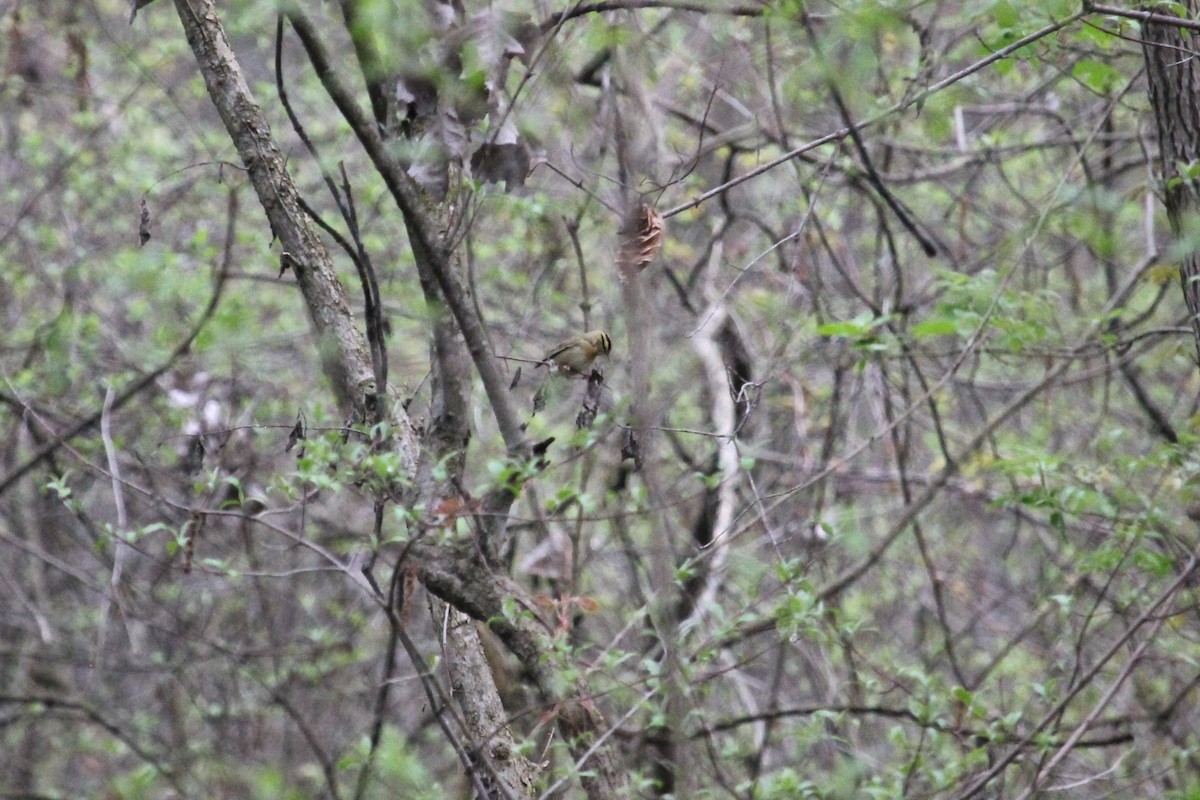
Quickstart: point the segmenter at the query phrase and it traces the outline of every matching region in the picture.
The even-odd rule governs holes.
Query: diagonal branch
[[[0,497],[4,494],[26,475],[62,447],[100,422],[104,414],[117,411],[154,384],[157,379],[173,367],[190,349],[193,343],[215,314],[221,300],[230,265],[227,257],[221,268],[215,276],[212,295],[188,335],[158,367],[140,377],[118,392],[100,408],[61,433],[54,434],[54,438],[40,448],[22,464],[0,478]]]
[[[245,166],[272,229],[292,265],[319,340],[323,371],[330,380],[342,412],[362,420],[370,419],[369,408],[376,392],[374,371],[364,338],[357,325],[328,253],[307,215],[300,208],[299,194],[265,118],[249,88],[220,23],[213,0],[175,0],[176,8],[211,98]],[[414,464],[417,448],[407,420],[397,420],[398,446],[405,463]]]
[[[505,379],[489,347],[480,321],[450,266],[449,257],[426,213],[419,189],[411,178],[389,153],[375,125],[333,71],[329,55],[308,19],[300,11],[290,11],[287,17],[297,33],[322,84],[350,126],[385,183],[402,214],[418,268],[431,272],[462,335],[482,381],[499,428],[510,454],[516,456],[527,455],[528,446]]]

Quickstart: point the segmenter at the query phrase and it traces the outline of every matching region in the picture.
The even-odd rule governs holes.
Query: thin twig
[[[759,17],[767,13],[768,6],[742,6],[724,7],[682,0],[603,0],[587,4],[579,3],[567,11],[552,14],[540,23],[539,28],[542,32],[550,30],[570,19],[590,14],[622,10],[634,10],[663,9],[730,16],[751,17]]]
[[[427,271],[439,289],[463,337],[483,385],[507,448],[515,455],[526,453],[528,447],[516,409],[508,390],[508,384],[491,351],[480,321],[471,308],[451,268],[449,256],[424,208],[418,188],[387,151],[375,125],[362,110],[354,96],[339,80],[333,71],[330,57],[311,23],[303,13],[295,10],[288,13],[288,18],[301,40],[312,65],[327,92],[352,129],[382,178],[403,216],[418,268]]]
[[[1154,23],[1192,30],[1200,32],[1200,20],[1195,20],[1164,14],[1134,9],[1122,8],[1088,2],[1084,0],[1082,14],[1095,13],[1131,19],[1146,23]]]
[[[385,340],[383,334],[381,303],[376,275],[368,253],[362,241],[350,185],[343,163],[339,164],[342,180],[341,190],[324,166],[315,147],[290,103],[284,80],[282,56],[282,39],[284,16],[279,14],[276,22],[275,67],[277,92],[293,128],[320,170],[323,179],[353,239],[353,248],[301,197],[297,197],[301,208],[324,230],[330,233],[351,259],[358,273],[363,294],[367,337],[376,384],[373,423],[380,423],[386,418],[387,376],[388,369]]]
[[[1035,725],[1007,755],[999,759],[964,792],[958,796],[958,800],[968,800],[977,795],[1017,757],[1038,735],[1051,719],[1058,717],[1078,694],[1090,685],[1104,667],[1118,652],[1126,647],[1129,641],[1144,624],[1154,620],[1154,626],[1143,642],[1143,646],[1153,640],[1153,633],[1158,630],[1165,618],[1158,618],[1158,610],[1175,596],[1179,589],[1191,580],[1197,565],[1197,553],[1194,552],[1188,563],[1176,578],[1096,661],[1069,692],[1045,714],[1041,722]],[[1138,647],[1132,655],[1121,673],[1098,703],[1097,709],[1107,705],[1111,693],[1123,683],[1126,672],[1138,659],[1142,648]],[[1053,762],[1058,764],[1058,756],[1063,755],[1071,749],[1067,746],[1076,742],[1089,725],[1086,719],[1085,724],[1081,724],[1058,752]]]
[[[100,611],[96,642],[96,659],[99,664],[104,659],[111,608],[115,603],[123,621],[125,613],[121,600],[121,585],[124,569],[133,552],[126,538],[127,524],[128,519],[118,458],[111,431],[111,416],[115,393],[111,386],[107,389],[101,410],[100,431],[112,483],[117,522],[113,563],[110,580]],[[131,651],[137,653],[139,649],[137,641],[127,629]]]
[[[1034,32],[953,73],[942,80],[857,124],[859,130],[873,126],[893,115],[920,103],[937,92],[960,81],[986,67],[1009,56],[1020,49],[1060,30],[1086,16],[1087,11],[1081,11],[1057,22],[1053,22]],[[840,140],[849,135],[850,129],[845,127],[794,148],[778,157],[706,191],[687,201],[662,213],[663,218],[667,219],[692,208],[744,182],[767,172],[804,153],[829,143]]]
[[[479,798],[491,797],[484,786],[475,761],[460,741],[456,732],[452,730],[445,717],[450,707],[448,699],[426,664],[418,648],[400,624],[399,619],[393,619],[392,623],[396,636],[408,655],[417,673],[436,719],[447,739],[463,764]]]
[[[214,315],[221,299],[230,264],[226,261],[221,267],[214,279],[213,292],[207,305],[191,331],[160,366],[132,382],[112,399],[110,413],[117,411],[151,385],[171,368],[186,354],[197,337]],[[54,434],[54,439],[42,447],[22,464],[0,479],[0,497],[28,473],[52,455],[62,446],[91,428],[100,421],[104,413],[102,408],[81,420],[64,432]]]
[[[295,707],[279,689],[272,693],[272,700],[283,709],[300,731],[320,765],[329,791],[330,797],[337,800],[341,797],[337,779],[337,769],[334,762],[322,747],[316,733]]]

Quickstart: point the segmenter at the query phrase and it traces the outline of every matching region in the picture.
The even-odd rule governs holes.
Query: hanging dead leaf
[[[549,460],[546,456],[549,446],[555,441],[555,437],[550,437],[534,444],[531,448],[531,454],[536,458],[535,467],[540,471],[546,469],[549,464]]]
[[[574,597],[575,604],[582,613],[595,613],[601,609],[601,603],[593,597],[587,596]]]
[[[182,570],[184,574],[190,574],[194,558],[196,540],[201,533],[207,517],[199,510],[193,510],[189,521],[185,526],[185,537]]]
[[[633,471],[640,471],[642,464],[642,457],[639,437],[632,427],[626,430],[621,450],[621,457],[623,461],[632,461]]]
[[[547,398],[549,382],[545,381],[535,393],[533,399],[533,413],[536,414],[544,409],[547,403]]]
[[[140,246],[144,246],[151,237],[150,229],[151,217],[147,204],[144,198],[140,201],[140,217],[138,233],[139,233]]]
[[[454,496],[448,496],[438,500],[430,510],[427,521],[430,526],[450,531],[454,529],[460,517],[468,516],[478,513],[481,506],[481,500],[468,497]]]
[[[402,578],[399,596],[396,601],[399,607],[399,619],[402,627],[406,627],[411,620],[413,604],[412,600],[418,587],[418,573],[415,565],[409,563],[405,568]]]
[[[144,7],[150,4],[154,0],[130,0],[131,11],[129,19],[129,24],[132,25],[139,10]]]
[[[289,251],[283,251],[280,255],[280,269],[278,277],[283,278],[282,277],[288,269],[292,269],[295,274],[296,260]]]
[[[470,160],[473,176],[487,183],[505,183],[506,189],[510,190],[517,187],[523,186],[531,168],[531,155],[528,147],[522,142],[514,143],[483,143],[472,155]]]
[[[647,204],[643,203],[633,209],[622,229],[619,256],[619,265],[624,276],[630,276],[645,269],[656,259],[662,248],[665,230],[663,218],[657,210]]]
[[[603,383],[603,374],[597,369],[593,369],[589,376],[587,386],[582,404],[576,419],[577,428],[581,429],[590,428],[598,413]]]
[[[198,434],[192,437],[189,444],[187,452],[184,456],[180,465],[184,473],[190,475],[195,475],[202,470],[205,456],[207,452],[207,444],[203,435]]]
[[[295,424],[289,433],[287,444],[285,448],[285,452],[289,452],[297,443],[306,439],[306,428],[304,419],[302,414],[298,414]],[[303,448],[299,454],[303,456]]]

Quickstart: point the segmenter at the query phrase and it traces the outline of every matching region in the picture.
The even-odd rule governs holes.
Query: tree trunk
[[[324,245],[300,207],[297,190],[264,117],[250,93],[211,0],[176,0],[176,7],[212,99],[228,131],[297,280],[322,343],[323,366],[345,411],[364,421],[377,390],[371,358]],[[360,118],[348,93],[333,85],[335,100],[349,119],[392,190],[405,219],[427,302],[436,309],[444,303],[450,311],[434,314],[435,420],[422,446],[402,409],[387,409],[418,498],[426,503],[454,494],[451,482],[431,480],[431,466],[454,453],[452,471],[461,472],[462,450],[468,440],[469,357],[479,371],[510,453],[517,456],[527,449],[517,418],[475,317],[451,269],[452,262],[431,218],[403,171],[384,154],[376,134]],[[523,594],[520,589],[479,562],[477,547],[469,542],[470,557],[457,559],[454,549],[414,540],[410,558],[421,565],[422,577],[431,590],[462,612],[494,624],[526,667],[540,673],[539,690],[544,702],[557,709],[560,728],[586,772],[580,778],[590,798],[627,797],[627,777],[611,744],[605,743],[606,722],[581,685],[564,693],[551,688],[556,682],[543,663],[542,635],[534,624],[505,625],[503,620],[503,597]],[[470,741],[486,756],[489,789],[499,796],[530,797],[536,769],[521,754],[504,721],[498,695],[475,632],[455,613],[455,632],[445,644]],[[290,16],[328,89],[334,80],[312,30],[300,16]]]
[[[1200,214],[1200,185],[1196,171],[1200,166],[1200,68],[1192,54],[1200,48],[1200,38],[1195,31],[1155,22],[1144,22],[1143,27],[1143,46],[1149,86],[1149,95],[1158,130],[1165,202],[1172,230],[1177,240],[1186,244],[1181,266],[1181,283],[1193,333],[1200,355]],[[1197,0],[1185,0],[1182,4],[1191,18],[1196,18]],[[1159,14],[1171,14],[1169,7],[1155,7]]]
[[[282,247],[284,264],[294,271],[319,338],[324,371],[331,381],[343,413],[355,413],[358,419],[367,419],[368,399],[375,395],[374,373],[364,338],[354,319],[326,248],[299,205],[297,189],[261,110],[252,95],[223,30],[211,0],[176,0],[177,11],[213,102],[241,158],[271,226]],[[410,439],[404,443],[407,464],[415,459],[415,444]],[[410,427],[406,423],[398,428],[406,432]]]

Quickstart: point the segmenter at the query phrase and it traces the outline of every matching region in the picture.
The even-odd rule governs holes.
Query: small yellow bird
[[[585,374],[599,355],[608,355],[611,351],[612,343],[608,334],[600,330],[594,330],[572,338],[555,346],[543,357],[542,362],[562,371]]]

